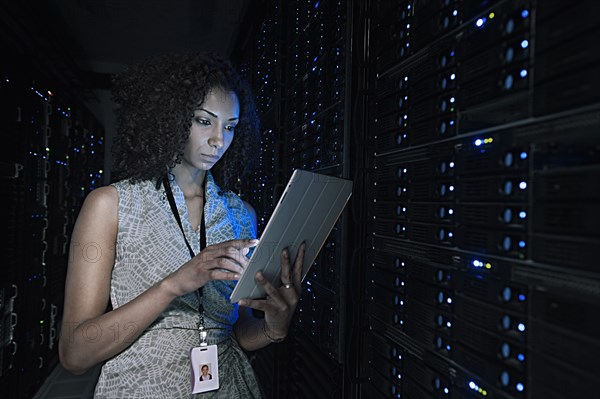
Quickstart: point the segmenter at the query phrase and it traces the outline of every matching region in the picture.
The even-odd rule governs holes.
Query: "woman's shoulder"
[[[110,185],[106,186],[99,187],[91,191],[87,196],[85,201],[88,206],[92,205],[93,207],[102,206],[110,206],[116,204],[118,201],[118,194],[116,188]]]
[[[102,186],[91,191],[86,197],[78,217],[79,220],[87,221],[93,224],[99,221],[105,221],[116,220],[119,199],[118,194],[115,188],[111,186]]]

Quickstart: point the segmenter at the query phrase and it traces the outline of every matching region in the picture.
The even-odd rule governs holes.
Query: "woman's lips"
[[[201,154],[205,159],[211,162],[216,162],[219,158],[218,156],[203,154]]]

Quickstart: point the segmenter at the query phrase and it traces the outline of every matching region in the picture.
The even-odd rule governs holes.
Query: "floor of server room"
[[[85,399],[92,398],[95,386],[97,382],[101,369],[101,365],[96,366],[85,373],[81,375],[74,375],[67,371],[60,364],[58,364],[32,399]]]

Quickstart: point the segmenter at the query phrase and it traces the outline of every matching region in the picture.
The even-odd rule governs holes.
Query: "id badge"
[[[191,383],[192,389],[192,393],[200,393],[215,390],[219,388],[219,372],[217,346],[215,345],[193,347],[190,352],[190,357],[192,372],[192,379]]]

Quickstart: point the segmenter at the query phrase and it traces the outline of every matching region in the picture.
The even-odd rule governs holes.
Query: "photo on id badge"
[[[219,375],[217,353],[217,349],[216,345],[206,346],[196,347],[191,350],[190,354],[192,370],[192,393],[199,393],[219,389]]]

